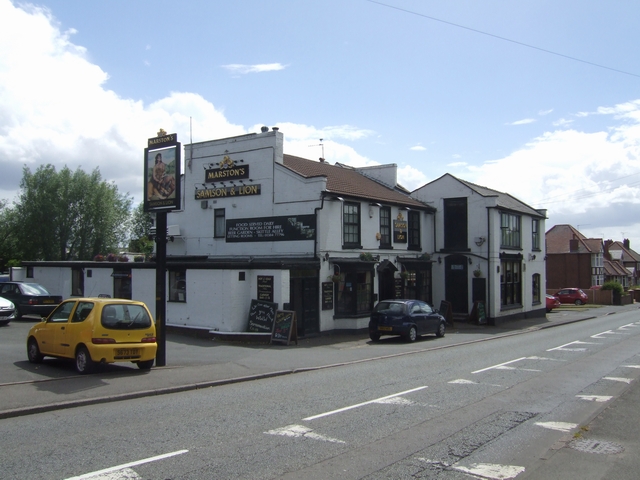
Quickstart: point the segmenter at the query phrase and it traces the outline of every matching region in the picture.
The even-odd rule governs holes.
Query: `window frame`
[[[389,206],[381,206],[379,214],[380,242],[380,248],[388,248],[392,247],[392,230],[391,207]]]
[[[421,250],[421,218],[420,211],[414,210],[409,210],[408,215],[408,250]]]
[[[343,238],[343,249],[349,249],[362,248],[361,241],[361,204],[358,202],[348,202],[344,201],[342,208]]]
[[[187,299],[186,278],[186,267],[175,267],[168,269],[169,282],[168,301],[176,303],[186,303]],[[180,288],[178,286],[178,282],[184,282],[184,287]]]
[[[533,218],[532,221],[532,250],[539,251],[541,250],[540,238],[540,220]]]
[[[214,238],[226,238],[226,215],[225,208],[215,208],[214,211]],[[218,223],[221,222],[221,224]]]
[[[500,265],[500,300],[502,308],[511,308],[522,307],[522,261],[519,259],[502,259]]]
[[[522,244],[521,215],[508,212],[500,212],[500,223],[501,237],[500,241],[501,248],[505,248],[520,249]]]

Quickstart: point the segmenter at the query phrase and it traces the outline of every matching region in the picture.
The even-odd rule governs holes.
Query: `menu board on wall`
[[[273,302],[274,292],[274,276],[263,276],[259,275],[257,278],[257,299],[260,301]]]
[[[322,282],[322,310],[329,310],[333,309],[334,287],[333,282]]]

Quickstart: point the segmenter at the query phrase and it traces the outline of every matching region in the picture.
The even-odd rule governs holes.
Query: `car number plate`
[[[379,326],[378,329],[380,331],[392,331],[392,327],[388,326]]]
[[[43,300],[43,303],[47,304],[51,304],[55,302],[54,301],[50,299],[47,299]]]
[[[140,354],[140,349],[136,348],[132,348],[128,349],[116,349],[115,352],[115,356],[135,356]]]
[[[0,316],[0,321],[5,320],[9,318],[8,316]]]

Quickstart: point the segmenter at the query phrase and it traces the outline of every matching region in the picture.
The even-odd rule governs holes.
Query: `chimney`
[[[630,250],[630,240],[628,239],[624,239],[623,242],[624,247],[628,250]]]
[[[322,157],[319,158],[320,163],[324,163],[325,161],[326,160]]]

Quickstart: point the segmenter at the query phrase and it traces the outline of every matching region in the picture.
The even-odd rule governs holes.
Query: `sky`
[[[588,237],[631,241],[631,248],[640,252],[640,53],[640,2],[588,0],[459,0],[455,2],[430,0],[256,0],[112,1],[50,0],[30,3],[0,0],[0,199],[15,201],[25,166],[33,172],[42,164],[99,172],[138,204],[143,198],[143,149],[160,128],[177,135],[182,145],[260,131],[260,126],[279,127],[285,138],[285,154],[358,166],[397,164],[399,183],[411,191],[446,174],[512,195],[532,207],[547,210],[546,230],[558,224],[571,224]]]

